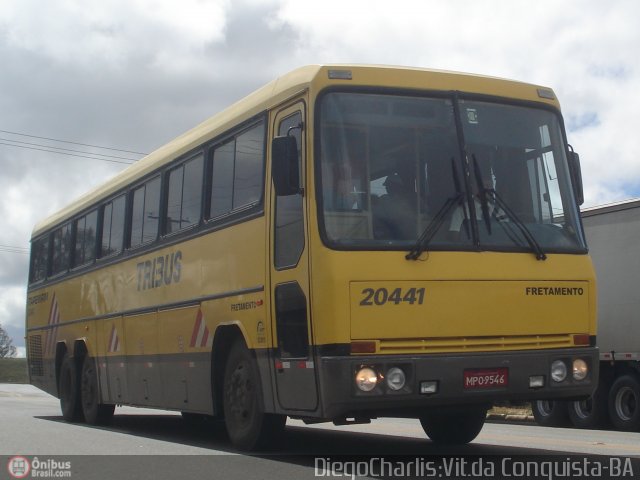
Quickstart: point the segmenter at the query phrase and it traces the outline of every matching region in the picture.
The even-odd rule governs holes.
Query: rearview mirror
[[[299,164],[297,142],[295,136],[283,136],[279,137],[275,137],[272,142],[272,176],[275,189],[277,196],[286,196],[300,193]]]
[[[579,154],[573,151],[572,147],[569,146],[570,149],[568,153],[568,163],[571,176],[572,184],[577,203],[578,205],[582,205],[584,202],[584,195],[582,178]]]

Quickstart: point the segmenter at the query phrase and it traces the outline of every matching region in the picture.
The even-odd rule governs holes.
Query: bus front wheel
[[[466,444],[475,439],[482,429],[485,423],[487,407],[465,407],[459,409],[443,411],[435,411],[427,413],[420,417],[420,422],[426,434],[433,442],[445,444]]]
[[[225,422],[229,437],[233,445],[242,450],[253,450],[264,448],[268,441],[272,446],[275,438],[281,433],[284,428],[286,417],[281,415],[266,414],[263,410],[259,374],[255,361],[243,342],[237,341],[232,347],[227,360],[224,376],[223,393],[223,406]]]
[[[112,418],[114,413],[115,405],[100,403],[100,397],[98,381],[96,370],[95,360],[88,355],[84,357],[81,375],[80,394],[82,409],[86,422],[91,425],[107,424]]]

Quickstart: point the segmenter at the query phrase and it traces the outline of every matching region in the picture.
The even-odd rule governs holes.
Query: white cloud
[[[2,325],[5,329],[23,327],[26,301],[26,284],[24,287],[18,286],[0,289],[0,319],[2,319]]]
[[[516,2],[463,0],[454,2],[418,1],[403,1],[392,3],[380,0],[344,2],[329,0],[310,6],[298,1],[285,0],[276,20],[292,27],[300,37],[297,59],[309,56],[320,62],[356,62],[398,64],[464,71],[500,76],[551,86],[558,93],[569,128],[569,139],[581,154],[588,205],[640,194],[640,164],[635,153],[633,132],[640,109],[640,98],[636,91],[640,78],[640,57],[636,51],[640,44],[640,4],[632,1],[590,2]],[[590,119],[598,123],[578,130],[572,130]]]
[[[184,60],[200,56],[207,44],[224,39],[225,17],[230,1],[170,0],[64,0],[53,2],[43,2],[36,0],[5,1],[0,8],[0,23],[5,26],[7,42],[13,46],[40,54],[66,64],[80,64],[88,67],[95,64],[96,59],[108,66],[124,67],[133,60],[162,65],[168,69],[178,66],[185,67]]]
[[[0,323],[9,336],[12,340],[12,344],[18,348],[24,345],[26,290],[25,279],[19,279],[23,285],[0,288]]]

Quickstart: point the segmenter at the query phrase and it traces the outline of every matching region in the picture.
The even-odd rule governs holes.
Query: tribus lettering
[[[157,257],[152,260],[147,260],[137,264],[138,281],[137,286],[138,291],[156,288],[173,283],[178,283],[181,278],[181,269],[182,251],[176,251],[176,252],[162,256]]]

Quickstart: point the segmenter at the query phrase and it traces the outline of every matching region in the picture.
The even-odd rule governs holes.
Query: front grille
[[[33,335],[29,337],[28,351],[29,365],[30,376],[43,376],[44,374],[43,362],[42,341],[41,335]]]
[[[388,354],[419,353],[473,352],[477,352],[501,350],[520,350],[550,348],[560,348],[574,346],[572,334],[557,334],[552,335],[510,336],[429,338],[417,339],[388,339],[379,341],[378,352]]]

